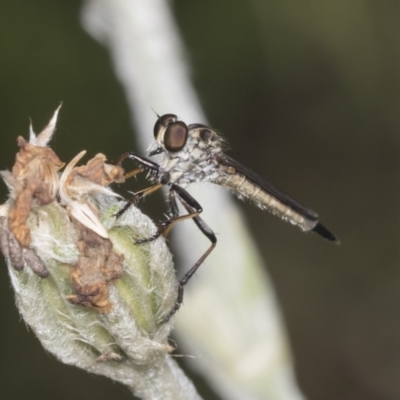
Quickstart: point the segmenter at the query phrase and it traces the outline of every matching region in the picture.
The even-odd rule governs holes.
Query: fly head
[[[166,114],[159,117],[154,127],[154,136],[158,146],[148,154],[150,156],[164,152],[175,153],[181,151],[186,144],[188,137],[188,126],[183,122],[177,120],[177,116],[173,114]]]

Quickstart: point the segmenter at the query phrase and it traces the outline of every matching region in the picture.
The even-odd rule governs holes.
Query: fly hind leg
[[[217,242],[217,239],[214,233],[211,229],[199,215],[203,211],[200,205],[187,191],[176,185],[172,185],[171,189],[189,214],[185,215],[185,219],[192,218],[195,223],[202,233],[210,240],[211,244],[204,254],[200,258],[180,280],[178,287],[178,293],[176,302],[173,308],[160,322],[163,323],[167,322],[179,309],[183,301],[184,287],[197,270],[214,248]],[[174,222],[178,222],[179,217],[177,217]]]

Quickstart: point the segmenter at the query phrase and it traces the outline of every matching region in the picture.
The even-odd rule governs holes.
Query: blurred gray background
[[[340,0],[311,1],[305,0],[230,0],[177,1],[171,2],[187,48],[192,77],[212,126],[224,133],[232,149],[230,154],[320,214],[322,222],[340,237],[342,245],[336,246],[319,239],[316,235],[306,235],[248,204],[242,203],[253,236],[266,260],[281,306],[295,358],[298,383],[309,400],[394,400],[400,398],[400,266],[399,262],[400,128],[400,1]],[[122,88],[114,76],[108,53],[84,32],[79,24],[80,0],[15,0],[0,2],[0,169],[11,168],[17,150],[16,136],[28,137],[29,116],[37,132],[44,126],[62,99],[63,103],[53,147],[62,160],[67,161],[85,148],[91,156],[101,151],[111,159],[136,147]],[[5,265],[1,257],[0,295],[1,299],[0,366],[1,398],[6,400],[95,398],[120,400],[133,398],[126,388],[109,381],[60,364],[43,350],[34,336],[19,318]],[[157,220],[161,198],[156,196],[145,203],[145,210]],[[206,399],[218,399],[200,378],[194,377],[199,390]],[[6,190],[4,184],[0,188],[0,202],[6,201]]]

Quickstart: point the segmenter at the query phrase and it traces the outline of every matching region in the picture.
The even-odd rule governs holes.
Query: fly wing
[[[275,198],[280,202],[291,208],[310,219],[317,221],[318,219],[318,214],[306,207],[301,204],[296,200],[289,196],[260,176],[250,169],[242,165],[230,157],[225,154],[217,159],[221,164],[225,166],[234,168],[236,174],[239,174],[246,178],[248,181],[261,188],[261,190],[266,192]]]
[[[266,209],[306,231],[314,231],[329,240],[337,241],[336,237],[319,223],[317,213],[306,207],[270,183],[248,168],[245,167],[230,157],[225,154],[220,154],[217,158],[222,173],[212,181],[227,188],[240,197],[248,198],[262,208]]]

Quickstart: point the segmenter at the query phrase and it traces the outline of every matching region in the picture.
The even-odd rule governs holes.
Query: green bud
[[[106,163],[104,155],[97,155],[84,166],[74,167],[84,153],[80,153],[65,169],[60,177],[58,172],[64,165],[47,145],[54,131],[58,109],[48,126],[37,137],[32,131],[29,143],[19,137],[20,151],[12,171],[3,171],[2,176],[10,190],[10,200],[0,207],[0,248],[6,258],[18,308],[25,322],[30,326],[46,349],[64,363],[77,366],[90,372],[107,376],[130,387],[136,395],[144,399],[198,399],[195,389],[168,354],[173,350],[168,343],[168,336],[171,330],[171,322],[160,322],[174,307],[177,294],[177,284],[171,256],[163,237],[137,245],[135,240],[152,237],[158,230],[152,221],[133,206],[118,218],[114,216],[126,203],[107,187],[111,183],[123,180],[123,169]]]

